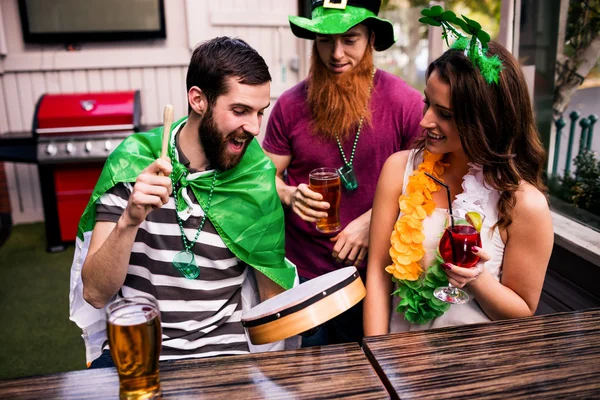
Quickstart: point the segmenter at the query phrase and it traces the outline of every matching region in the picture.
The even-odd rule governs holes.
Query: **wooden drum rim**
[[[366,290],[358,272],[355,270],[350,276],[322,291],[289,307],[255,319],[247,320],[242,319],[243,326],[247,329],[251,342],[255,344],[264,344],[282,340],[309,330],[348,310],[362,300],[366,294]]]

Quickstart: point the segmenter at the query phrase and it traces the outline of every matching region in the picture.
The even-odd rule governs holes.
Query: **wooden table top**
[[[365,338],[363,349],[394,398],[415,399],[473,398],[482,399],[517,399],[600,398],[600,308],[591,310],[556,314],[484,324],[469,325],[418,332],[396,334]]]
[[[389,395],[364,354],[357,344],[344,344],[287,351],[212,358],[160,362],[160,375],[163,398],[226,399],[310,399],[339,397],[355,399],[386,399]],[[21,399],[59,398],[64,399],[101,399],[118,398],[118,377],[115,368],[96,369],[0,381],[0,398]]]

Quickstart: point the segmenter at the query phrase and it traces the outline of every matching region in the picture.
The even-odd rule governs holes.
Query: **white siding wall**
[[[288,26],[287,15],[297,13],[297,0],[224,0],[218,1],[192,0],[165,0],[165,13],[167,29],[167,40],[138,43],[84,44],[80,51],[68,52],[59,45],[27,45],[23,43],[16,0],[0,0],[0,133],[30,131],[36,102],[43,93],[71,93],[125,90],[141,90],[142,124],[157,125],[161,124],[164,104],[174,104],[176,119],[187,112],[185,77],[191,51],[198,42],[222,35],[241,37],[255,47],[268,63],[273,78],[271,105],[283,91],[299,81],[298,73],[289,68],[290,61],[299,54],[297,48],[300,43],[292,34]],[[37,166],[18,163],[5,163],[14,224],[43,221],[43,213]]]

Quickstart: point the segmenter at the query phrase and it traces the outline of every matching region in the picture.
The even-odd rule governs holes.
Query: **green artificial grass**
[[[8,240],[0,249],[0,379],[11,378],[76,370],[85,368],[85,351],[81,331],[69,318],[69,278],[74,249],[73,245],[69,246],[66,251],[52,254],[45,251],[45,241],[44,224],[15,225]]]

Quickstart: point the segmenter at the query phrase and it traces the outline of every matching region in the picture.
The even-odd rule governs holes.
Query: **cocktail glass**
[[[472,247],[475,246],[481,247],[481,237],[479,232],[473,224],[474,222],[454,211],[453,213],[447,212],[447,226],[439,243],[439,251],[444,262],[449,263],[465,268],[474,268],[481,258],[472,252]],[[450,283],[445,287],[440,287],[434,290],[434,296],[442,301],[454,304],[462,304],[469,301],[469,296],[465,291],[457,288]],[[482,214],[478,213],[480,220],[476,223],[482,224],[485,217]]]

